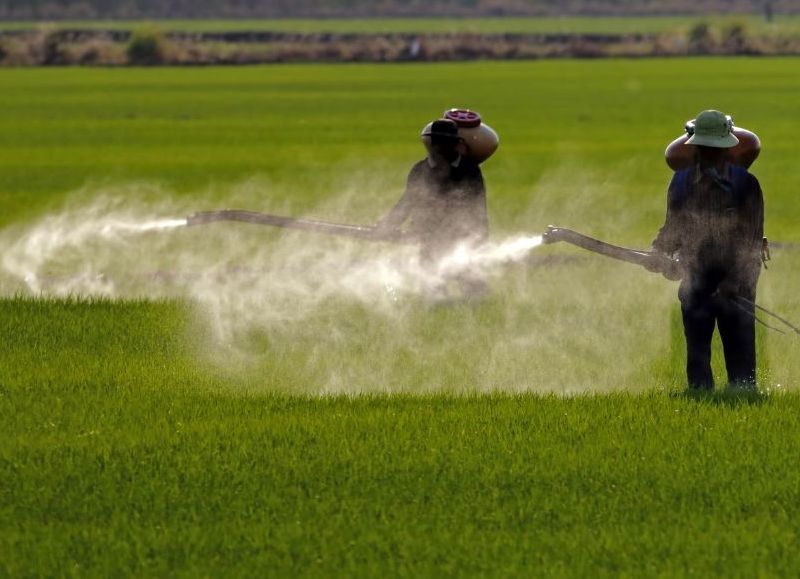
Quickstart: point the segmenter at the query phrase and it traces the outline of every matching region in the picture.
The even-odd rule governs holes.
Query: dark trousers
[[[719,328],[729,383],[754,387],[756,374],[755,315],[754,307],[727,297],[690,294],[681,296],[682,316],[687,347],[687,373],[689,388],[713,390],[714,384],[711,366],[711,345],[715,324]]]

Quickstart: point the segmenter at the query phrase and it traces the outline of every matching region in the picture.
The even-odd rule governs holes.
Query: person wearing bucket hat
[[[692,129],[692,134],[685,144],[727,149],[733,147],[739,143],[739,139],[733,134],[733,122],[731,117],[715,110],[708,110],[700,113],[690,125]]]
[[[427,157],[414,165],[408,175],[404,194],[394,207],[377,225],[378,230],[399,233],[420,243],[420,262],[430,270],[435,270],[444,258],[460,244],[475,246],[485,242],[488,237],[488,221],[485,185],[480,167],[474,160],[461,155],[458,125],[453,120],[442,118],[429,123],[420,136],[427,150]],[[484,281],[465,270],[452,276],[460,287],[462,297],[479,297],[485,289]],[[440,291],[447,295],[447,279]]]
[[[687,377],[690,389],[711,390],[714,386],[711,364],[711,345],[715,324],[720,331],[729,385],[755,389],[756,377],[755,317],[755,293],[762,262],[764,207],[762,191],[758,180],[743,167],[733,165],[726,158],[725,151],[738,143],[731,118],[717,110],[705,110],[691,123],[693,134],[686,144],[695,146],[695,160],[692,166],[675,172],[669,185],[666,220],[653,243],[653,249],[680,260],[684,271],[679,291],[687,354]]]

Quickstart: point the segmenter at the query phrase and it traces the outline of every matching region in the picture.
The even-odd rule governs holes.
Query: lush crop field
[[[0,75],[0,576],[51,575],[499,576],[520,575],[789,575],[797,568],[798,502],[798,339],[760,330],[761,395],[722,394],[696,399],[683,395],[683,346],[674,284],[637,268],[556,246],[540,247],[526,260],[490,269],[488,296],[481,302],[435,307],[410,290],[397,296],[374,288],[395,250],[243,225],[222,225],[104,237],[91,234],[108,219],[159,219],[227,206],[360,223],[375,222],[401,194],[406,171],[424,153],[416,138],[422,126],[450,105],[475,107],[501,135],[501,149],[484,166],[494,241],[556,223],[632,246],[647,246],[661,223],[668,172],[661,153],[687,120],[704,108],[718,107],[761,136],[765,149],[753,169],[765,189],[768,234],[778,242],[800,243],[796,127],[790,122],[800,103],[796,59],[687,59],[375,66],[292,66],[186,69],[1,69]],[[800,258],[794,249],[776,249],[760,286],[759,302],[797,321]]]
[[[466,397],[409,396],[312,399],[208,390],[213,384],[190,369],[182,345],[170,337],[180,309],[169,305],[98,305],[94,308],[5,303],[1,315],[49,314],[59,338],[41,338],[41,331],[15,324],[19,345],[71,351],[73,359],[111,358],[110,366],[93,368],[89,376],[37,377],[29,373],[3,391],[0,568],[4,575],[120,576],[125,575],[339,577],[391,575],[412,577],[605,576],[792,576],[800,561],[797,549],[800,476],[792,458],[798,454],[799,397],[693,399],[661,393],[570,398],[494,395]],[[108,344],[88,344],[78,330],[116,332]],[[115,354],[130,353],[126,362]]]
[[[684,33],[698,22],[706,22],[720,29],[735,24],[744,24],[749,31],[758,34],[796,35],[800,29],[800,18],[796,15],[777,15],[771,23],[762,16],[749,14],[713,14],[706,16],[621,17],[568,17],[462,18],[320,19],[167,20],[154,22],[126,21],[74,21],[53,23],[31,22],[0,22],[0,30],[23,30],[41,28],[118,29],[133,29],[138,26],[155,24],[164,30],[188,32],[267,31],[309,33],[327,32],[340,33],[440,33],[463,32],[486,33],[590,33],[607,34],[662,33],[669,32]]]

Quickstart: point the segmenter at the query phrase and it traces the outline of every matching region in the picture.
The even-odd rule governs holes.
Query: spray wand
[[[631,249],[610,244],[569,229],[550,225],[542,235],[543,243],[548,244],[563,241],[595,253],[601,254],[611,258],[642,266],[651,271],[661,272],[669,280],[680,280],[683,275],[683,268],[679,261],[671,258],[659,252]]]
[[[383,230],[373,226],[362,226],[282,216],[251,211],[226,209],[227,210],[197,212],[187,218],[186,225],[191,226],[203,225],[223,221],[243,222],[260,225],[309,231],[331,235],[377,241],[407,244],[413,243],[414,241],[396,232]]]
[[[604,255],[611,258],[642,266],[651,271],[660,272],[668,279],[676,281],[682,279],[684,273],[682,264],[677,260],[658,252],[633,249],[613,245],[566,228],[557,227],[552,225],[547,227],[542,236],[543,242],[547,244],[563,241],[592,252]],[[784,331],[763,321],[756,316],[757,310],[782,323],[796,334],[800,336],[800,329],[796,326],[781,316],[742,296],[730,296],[730,301],[736,307],[750,315],[759,323],[766,327],[784,335]]]

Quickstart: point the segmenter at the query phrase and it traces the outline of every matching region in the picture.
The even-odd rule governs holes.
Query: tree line
[[[0,19],[9,20],[108,19],[233,18],[332,17],[435,16],[571,15],[575,14],[596,15],[698,14],[724,11],[731,12],[800,13],[800,3],[796,0],[171,0],[167,2],[160,0],[0,0]]]

